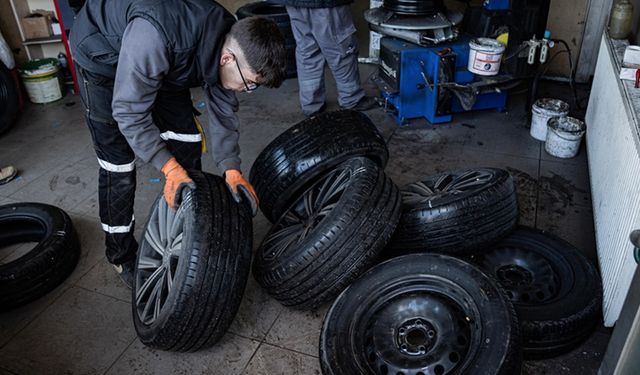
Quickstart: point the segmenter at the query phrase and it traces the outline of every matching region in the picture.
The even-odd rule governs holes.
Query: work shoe
[[[17,169],[15,167],[11,166],[6,166],[8,167],[1,168],[0,171],[0,185],[4,184],[10,181],[15,177],[17,173]]]
[[[306,115],[307,118],[309,118],[317,115],[323,113],[326,109],[326,102],[322,104],[322,105],[318,110]]]
[[[112,265],[118,274],[121,279],[129,289],[131,289],[134,281],[135,259],[119,265]]]
[[[347,109],[349,109],[357,111],[365,111],[373,109],[379,107],[379,105],[375,98],[370,96],[365,96],[359,100],[354,107],[350,108]],[[342,108],[345,109],[347,108]]]

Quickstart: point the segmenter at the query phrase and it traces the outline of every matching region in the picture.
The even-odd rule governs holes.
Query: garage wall
[[[18,64],[25,62],[27,60],[26,53],[21,45],[21,39],[11,6],[9,1],[4,0],[0,0],[0,29],[5,39],[14,52],[14,56]]]
[[[553,33],[554,37],[566,40],[570,45],[573,51],[574,63],[576,63],[581,45],[587,10],[589,0],[552,0],[548,26]],[[20,48],[20,38],[12,14],[10,6],[8,1],[0,1],[0,29],[11,46],[15,48]],[[353,13],[360,43],[361,56],[366,56],[368,52],[368,26],[364,20],[363,13],[369,6],[369,0],[356,0],[352,6]],[[559,56],[548,73],[556,75],[566,75],[569,71],[566,57]],[[252,0],[217,0],[233,14],[242,5],[252,2]],[[17,57],[20,62],[26,58],[22,51]],[[640,0],[633,0],[637,3],[636,12],[640,12]],[[460,4],[455,1],[451,4]]]
[[[551,6],[547,28],[552,31],[552,37],[556,39],[562,39],[568,42],[572,51],[573,59],[573,63],[577,64],[582,44],[582,40],[588,11],[589,0],[551,0]],[[569,71],[567,56],[561,55],[553,62],[549,72],[550,75],[567,75]],[[554,52],[562,50],[563,47],[559,46],[554,48]],[[600,0],[590,0],[594,2]]]

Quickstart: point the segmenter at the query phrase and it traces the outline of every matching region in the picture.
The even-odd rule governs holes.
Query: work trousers
[[[324,81],[324,67],[327,63],[336,81],[339,105],[344,108],[353,108],[365,94],[361,87],[358,66],[358,43],[350,6],[344,5],[331,8],[303,8],[288,6],[286,8],[290,18],[293,34],[296,41],[296,58],[299,87],[299,95],[302,111],[306,116],[319,110],[325,102],[326,96]]]
[[[112,264],[121,264],[133,259],[137,253],[138,244],[133,235],[135,220],[133,212],[136,184],[135,155],[112,116],[113,79],[78,68],[77,71],[81,87],[80,92],[85,112],[86,123],[91,134],[99,165],[99,215],[105,236],[106,256]],[[187,169],[201,169],[201,145],[202,137],[195,123],[192,103],[189,89],[173,90],[161,90],[158,93],[152,112],[152,117],[156,126],[160,129],[161,137],[166,143],[169,150],[181,165]]]

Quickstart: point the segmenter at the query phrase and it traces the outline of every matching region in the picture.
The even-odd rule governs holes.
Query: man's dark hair
[[[285,78],[286,64],[286,53],[284,37],[274,21],[261,17],[249,17],[238,21],[232,27],[227,36],[235,40],[243,52],[245,58],[251,69],[260,76],[262,77],[260,84],[270,87],[279,87]]]

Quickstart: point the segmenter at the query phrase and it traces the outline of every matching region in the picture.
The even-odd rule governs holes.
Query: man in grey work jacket
[[[201,169],[201,135],[194,120],[189,88],[203,85],[209,114],[209,133],[213,157],[237,201],[241,195],[256,209],[257,199],[254,189],[240,173],[236,92],[255,90],[260,85],[277,88],[284,78],[286,54],[282,35],[273,21],[261,18],[249,18],[236,22],[234,17],[213,0],[88,0],[77,15],[71,35],[71,48],[82,84],[81,95],[86,112],[86,121],[92,136],[99,164],[99,201],[101,222],[106,235],[106,255],[127,285],[131,288],[137,243],[133,236],[134,224],[133,205],[136,181],[134,156],[160,169],[165,175],[164,196],[170,206],[176,207],[180,189],[192,182],[184,169]]]
[[[285,5],[290,18],[292,30],[296,43],[296,59],[299,87],[299,95],[302,112],[309,117],[324,111],[326,107],[326,95],[324,81],[325,60],[336,81],[339,105],[343,108],[364,111],[378,106],[374,98],[366,96],[361,86],[358,68],[358,43],[350,6],[353,0],[271,0],[274,2]]]

